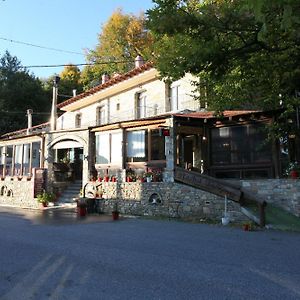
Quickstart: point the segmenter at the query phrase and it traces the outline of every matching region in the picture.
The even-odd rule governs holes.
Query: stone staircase
[[[80,191],[82,187],[82,182],[81,180],[77,180],[72,183],[65,189],[61,195],[58,200],[58,205],[61,206],[73,206],[77,203],[74,200],[74,198],[78,198]]]

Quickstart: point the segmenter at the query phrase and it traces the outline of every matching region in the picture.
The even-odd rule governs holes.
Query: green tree
[[[98,43],[94,50],[89,50],[86,57],[87,63],[93,64],[84,68],[82,74],[82,81],[85,86],[89,86],[90,83],[99,83],[99,82],[103,73],[113,74],[114,72],[119,73],[123,73],[133,68],[134,64],[134,60],[137,55],[142,55],[147,61],[151,56],[153,38],[149,31],[146,30],[145,25],[145,18],[143,14],[136,16],[129,14],[124,14],[121,9],[119,9],[113,13],[106,24],[102,28],[102,30],[98,37]]]
[[[299,24],[296,20],[290,26],[283,26],[286,12],[286,8],[278,1],[262,1],[264,6],[259,6],[261,14],[255,14],[254,10],[258,6],[249,7],[249,1],[233,1],[229,0],[209,1],[201,1],[187,0],[183,1],[171,0],[153,0],[157,4],[153,9],[148,11],[148,27],[158,36],[155,51],[157,65],[163,77],[173,80],[182,76],[186,72],[202,76],[202,82],[209,87],[208,100],[211,108],[219,109],[234,108],[275,108],[279,106],[278,94],[282,95],[287,103],[294,102],[295,90],[299,88]],[[296,1],[288,1],[293,10],[298,10],[299,6]],[[263,14],[263,18],[259,17]]]
[[[45,114],[50,111],[51,103],[47,97],[45,92],[39,79],[28,73],[28,71],[21,66],[21,62],[16,57],[11,55],[7,50],[4,55],[0,59],[0,109],[1,113],[0,126],[0,132],[1,134],[27,127],[27,120],[26,113],[27,109],[33,109],[33,125],[35,125],[46,121],[50,117]]]
[[[285,110],[273,127],[270,133],[280,136],[299,136],[299,125],[295,111],[300,107],[300,98],[295,96],[300,89],[299,83],[300,79],[300,20],[299,16],[300,6],[298,0],[277,0],[273,1],[263,0],[206,0],[202,1],[194,0],[155,0],[155,7],[147,12],[148,21],[147,25],[157,40],[155,47],[155,60],[162,77],[171,80],[180,78],[184,73],[189,72],[199,77],[197,84],[200,91],[205,87],[206,91],[203,101],[207,101],[210,109],[220,111],[227,109],[261,109],[268,110],[280,108],[281,99]],[[298,159],[300,159],[300,148],[298,144]],[[290,124],[287,119],[295,121]]]

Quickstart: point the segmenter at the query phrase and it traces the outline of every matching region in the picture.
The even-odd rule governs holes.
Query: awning
[[[71,140],[66,140],[68,141],[61,141],[53,145],[52,149],[61,149],[78,148],[83,148],[83,147],[79,142]]]

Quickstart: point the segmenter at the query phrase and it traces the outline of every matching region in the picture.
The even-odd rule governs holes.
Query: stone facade
[[[6,177],[5,180],[0,180],[0,205],[9,205],[17,207],[28,208],[39,208],[40,206],[36,199],[33,198],[34,190],[33,180],[28,180],[25,176],[20,180],[16,177]]]
[[[277,206],[282,208],[290,212],[296,216],[300,217],[300,180],[296,179],[268,179],[266,180],[242,180],[241,183],[242,187],[250,191],[254,194],[256,194],[264,198],[268,203],[272,203]]]
[[[117,183],[95,182],[89,184],[86,189],[86,194],[91,190],[95,191],[97,188],[99,193],[103,195],[102,209],[106,214],[113,210],[116,203],[118,203],[118,208],[122,214],[134,215],[174,217],[178,217],[196,219],[212,219],[221,220],[221,217],[224,216],[224,199],[204,191],[191,187],[177,183],[155,182],[147,183],[131,182]],[[227,211],[232,221],[240,222],[247,219],[241,212],[239,204],[229,200],[228,201]]]

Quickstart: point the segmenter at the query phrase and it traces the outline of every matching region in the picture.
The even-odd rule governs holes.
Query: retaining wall
[[[33,197],[34,192],[33,179],[29,180],[24,176],[20,181],[17,177],[6,177],[5,180],[0,180],[0,204],[4,205],[8,205],[20,207],[25,208],[39,208],[40,204]]]
[[[137,182],[123,183],[96,183],[92,183],[86,191],[86,195],[91,190],[95,190],[98,185],[98,193],[103,194],[103,198],[102,209],[108,213],[112,211],[117,201],[118,208],[121,213],[133,215],[166,216],[164,217],[180,217],[204,219],[221,219],[224,215],[224,198],[216,196],[207,192],[191,187],[177,183],[154,182],[148,183],[141,183]],[[241,212],[239,204],[232,201],[228,200],[228,212],[232,221],[242,221],[247,219]]]
[[[296,216],[300,217],[300,179],[269,179],[267,180],[245,180],[239,181],[242,187],[250,191],[254,194],[256,194],[264,198],[268,203],[272,203],[277,206],[282,208],[290,212]]]

